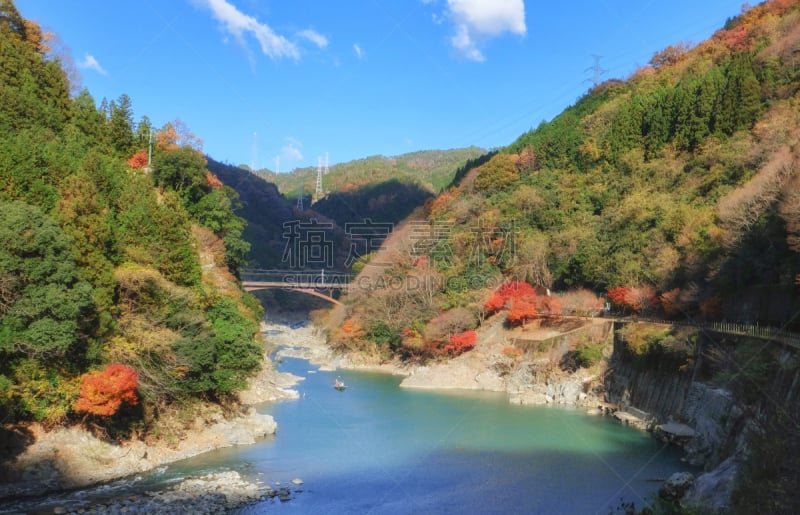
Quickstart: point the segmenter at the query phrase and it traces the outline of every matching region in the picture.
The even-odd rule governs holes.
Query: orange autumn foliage
[[[83,375],[80,391],[80,395],[74,406],[76,411],[103,416],[110,416],[115,414],[123,402],[133,405],[137,405],[138,399],[136,393],[138,385],[138,376],[136,370],[131,367],[120,364],[111,364],[102,370],[90,372]]]
[[[355,339],[363,337],[365,333],[365,331],[361,323],[351,318],[344,322],[340,328],[340,332],[347,336],[349,338]]]
[[[507,319],[511,324],[520,324],[524,325],[526,321],[534,318],[537,314],[534,302],[530,299],[526,298],[514,299],[508,312]]]
[[[148,164],[148,153],[143,149],[141,149],[128,159],[128,163],[131,168],[136,169],[140,169]]]
[[[477,341],[477,334],[473,329],[459,334],[451,336],[448,344],[444,346],[442,350],[446,353],[456,356],[473,348]]]
[[[155,134],[156,146],[162,150],[175,150],[187,146],[202,154],[203,141],[191,132],[183,121],[178,119],[169,122],[160,130]]]
[[[218,189],[223,187],[223,184],[217,176],[210,172],[211,171],[206,170],[206,186],[212,189]]]
[[[505,308],[509,309],[507,319],[510,323],[515,324],[519,323],[524,324],[526,321],[535,317],[537,313],[536,305],[537,299],[534,288],[528,283],[520,281],[514,281],[502,284],[494,294],[485,304],[485,309],[489,312],[495,312]]]

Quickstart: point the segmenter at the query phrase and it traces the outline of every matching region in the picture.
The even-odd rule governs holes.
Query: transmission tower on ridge
[[[318,159],[318,164],[316,181],[315,196],[315,200],[321,199],[323,195],[322,182],[323,168],[322,159],[321,155]]]
[[[297,210],[302,211],[304,210],[303,199],[304,192],[303,189],[303,185],[302,180],[300,183],[296,206]]]
[[[607,71],[600,66],[600,60],[603,56],[592,54],[594,61],[594,65],[586,69],[585,71],[593,71],[592,81],[594,86],[596,86],[600,83],[602,75]]]

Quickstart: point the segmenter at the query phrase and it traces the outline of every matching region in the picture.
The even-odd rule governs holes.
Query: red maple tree
[[[627,308],[628,306],[626,299],[630,293],[630,288],[622,286],[617,286],[608,290],[606,297],[612,304],[620,308]]]
[[[537,299],[535,290],[530,284],[520,281],[513,281],[502,284],[496,291],[492,297],[487,300],[485,307],[488,312],[496,312],[504,308],[509,310],[507,319],[510,323],[515,324],[519,323],[523,324],[527,321],[535,317],[537,313],[536,306]]]
[[[138,385],[138,375],[134,368],[120,364],[109,364],[102,370],[90,372],[83,375],[80,391],[80,395],[75,404],[75,410],[95,415],[110,416],[115,414],[123,402],[133,405],[137,405],[138,399],[136,392]]]
[[[473,330],[469,330],[450,337],[448,344],[443,347],[443,351],[452,355],[458,355],[473,348],[477,341],[477,333]]]
[[[525,322],[535,317],[537,313],[533,299],[522,297],[513,300],[509,309],[507,319],[512,324],[520,324],[524,326]]]
[[[143,149],[141,149],[128,159],[128,163],[131,168],[136,169],[140,169],[148,164],[148,153]]]

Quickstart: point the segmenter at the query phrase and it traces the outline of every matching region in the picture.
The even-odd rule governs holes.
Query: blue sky
[[[528,0],[74,0],[15,0],[22,15],[57,33],[81,73],[81,80],[98,102],[127,93],[132,99],[136,119],[147,114],[158,127],[179,117],[204,143],[205,152],[219,161],[275,169],[279,158],[281,172],[301,166],[314,166],[327,151],[331,164],[378,154],[389,156],[417,150],[454,148],[474,145],[489,148],[506,145],[543,120],[549,120],[578,99],[591,86],[596,54],[604,78],[625,78],[666,45],[705,40],[730,17],[740,13],[741,0],[606,0],[548,2]]]

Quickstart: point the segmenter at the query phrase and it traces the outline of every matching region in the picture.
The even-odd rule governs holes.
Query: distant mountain
[[[394,180],[404,183],[416,184],[421,188],[432,193],[437,193],[450,184],[458,168],[462,166],[469,160],[474,159],[487,152],[481,148],[473,146],[467,148],[444,150],[428,150],[409,153],[393,157],[373,156],[331,166],[328,174],[323,176],[323,188],[326,193],[339,192],[348,192],[366,186]],[[295,198],[299,195],[301,183],[304,194],[311,196],[315,192],[317,171],[315,167],[297,169],[290,173],[277,173],[267,170],[261,170],[256,173],[267,180],[276,184],[281,192],[289,198]]]
[[[317,171],[313,168],[299,169],[287,174],[278,174],[265,170],[254,172],[247,167],[239,167],[220,163],[208,157],[208,169],[238,193],[241,206],[238,212],[248,222],[243,235],[252,247],[248,256],[250,265],[267,268],[286,268],[287,222],[309,223],[314,220],[325,225],[328,239],[334,243],[334,267],[340,269],[347,268],[349,252],[353,244],[346,233],[347,224],[367,222],[396,224],[434,197],[434,193],[446,186],[471,163],[486,153],[476,146],[463,149],[423,151],[390,158],[375,156],[332,166],[329,173],[323,177],[326,196],[312,203]],[[298,208],[297,202],[301,181],[303,185],[304,199],[302,210]]]

